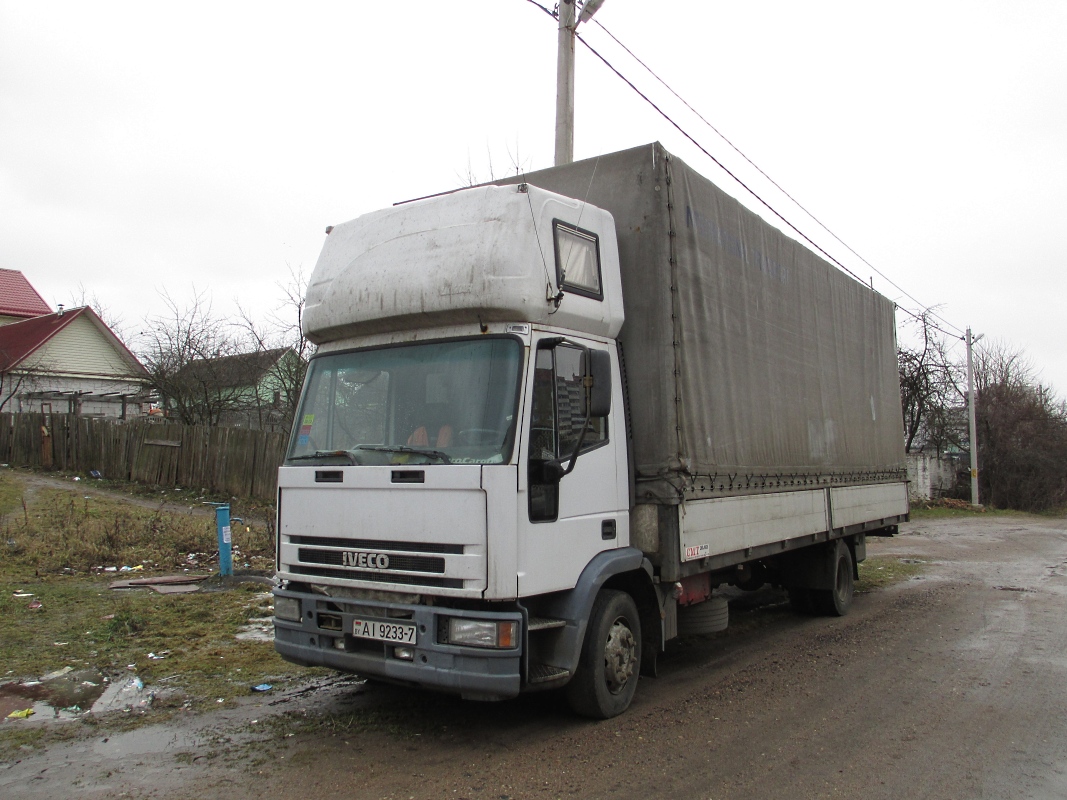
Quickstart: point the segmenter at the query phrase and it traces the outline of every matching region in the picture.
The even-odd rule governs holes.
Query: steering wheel
[[[456,435],[457,441],[462,444],[477,446],[482,446],[497,445],[504,435],[498,430],[489,428],[471,428],[460,430]]]

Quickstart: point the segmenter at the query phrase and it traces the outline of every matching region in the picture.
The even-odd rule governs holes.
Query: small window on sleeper
[[[565,291],[599,300],[603,300],[598,240],[597,235],[557,220],[553,224],[558,285]]]

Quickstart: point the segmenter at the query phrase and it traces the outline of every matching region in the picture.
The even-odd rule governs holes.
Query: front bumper
[[[300,602],[301,618],[299,622],[275,617],[275,649],[285,660],[305,666],[321,666],[361,675],[460,695],[473,699],[502,699],[517,696],[521,689],[522,649],[497,650],[452,645],[438,641],[438,619],[443,616],[513,621],[523,630],[522,614],[518,611],[500,612],[469,611],[450,608],[359,600],[275,589],[274,596],[292,598]],[[353,621],[356,617],[414,623],[417,628],[413,660],[405,660],[395,657],[395,648],[410,646],[358,638],[351,635]]]

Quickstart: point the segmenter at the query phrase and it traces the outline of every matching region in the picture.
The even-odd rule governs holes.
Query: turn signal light
[[[518,623],[513,621],[496,621],[459,618],[449,618],[446,630],[447,643],[451,644],[500,649],[512,649],[518,646]]]

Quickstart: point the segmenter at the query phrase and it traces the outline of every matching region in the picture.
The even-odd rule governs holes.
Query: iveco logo
[[[384,570],[389,568],[390,563],[389,556],[385,554],[354,551],[342,551],[342,566],[351,567],[378,569]]]

